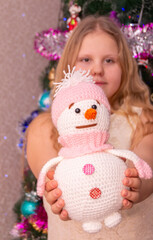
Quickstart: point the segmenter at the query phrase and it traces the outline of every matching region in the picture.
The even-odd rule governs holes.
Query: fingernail
[[[64,211],[62,211],[61,214],[64,218],[65,217],[67,216],[67,213]]]
[[[128,192],[125,190],[124,189],[123,195],[124,197],[127,196]]]
[[[59,196],[60,192],[59,194],[59,190],[56,190],[55,192],[55,196]]]
[[[128,169],[126,169],[125,174],[125,176],[130,176],[130,170]]]
[[[59,199],[57,203],[58,207],[62,207],[63,206],[63,202],[60,200]]]

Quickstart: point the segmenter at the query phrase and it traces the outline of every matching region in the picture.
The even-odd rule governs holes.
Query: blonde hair
[[[122,71],[121,85],[117,91],[109,100],[111,106],[112,112],[115,112],[119,114],[124,114],[129,119],[130,116],[133,116],[137,125],[137,127],[133,134],[131,148],[132,148],[139,143],[143,136],[153,132],[153,107],[150,102],[149,97],[149,90],[143,81],[139,77],[137,64],[130,51],[126,40],[118,26],[108,17],[104,16],[97,17],[92,16],[88,16],[78,24],[71,34],[64,49],[62,56],[58,64],[56,71],[56,82],[59,82],[63,77],[63,70],[67,71],[67,67],[69,64],[72,70],[76,62],[81,45],[83,40],[85,36],[98,30],[105,32],[111,36],[116,42],[118,47],[119,53],[119,61]],[[145,118],[144,124],[140,119],[137,114],[132,111],[132,105],[142,107]],[[137,128],[140,127],[141,126],[142,131],[137,131]],[[124,110],[120,107],[124,104]]]

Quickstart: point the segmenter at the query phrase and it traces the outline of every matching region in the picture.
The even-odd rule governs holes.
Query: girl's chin
[[[110,97],[106,95],[110,95],[108,93],[108,89],[106,88],[106,84],[104,84],[100,83],[102,84],[98,83],[99,84],[96,83],[97,86],[101,87],[107,97]]]

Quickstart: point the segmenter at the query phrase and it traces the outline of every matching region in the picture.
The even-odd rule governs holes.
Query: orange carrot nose
[[[86,112],[85,113],[85,117],[87,120],[91,119],[95,119],[97,114],[97,111],[95,109],[91,108],[89,110],[88,108]]]

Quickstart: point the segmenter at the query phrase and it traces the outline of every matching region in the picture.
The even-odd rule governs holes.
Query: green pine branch
[[[104,15],[108,15],[111,11],[115,11],[117,12],[117,16],[122,24],[137,23],[139,22],[139,16],[141,19],[140,24],[145,24],[149,22],[153,22],[153,1],[151,0],[111,0],[81,0],[76,0],[73,2],[78,4],[78,5],[82,7],[82,11],[80,14],[81,18],[91,14]],[[70,17],[69,8],[69,0],[62,0],[63,4],[63,16],[66,18]],[[140,16],[142,11],[142,17]]]

